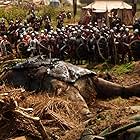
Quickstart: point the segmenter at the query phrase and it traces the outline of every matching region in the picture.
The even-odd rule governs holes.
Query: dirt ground
[[[123,85],[127,86],[135,84],[140,82],[140,61],[136,62],[133,62],[134,66],[132,71],[125,74],[119,75],[112,75],[112,82],[113,82]]]
[[[125,124],[128,124],[133,121],[129,119],[130,117],[140,113],[140,108],[135,109],[135,107],[140,106],[140,98],[136,97],[132,97],[128,99],[124,99],[120,97],[105,100],[97,99],[93,104],[92,102],[89,106],[91,113],[89,117],[91,121],[87,122],[87,118],[80,113],[81,107],[79,102],[73,102],[69,100],[62,96],[60,97],[51,97],[45,92],[37,94],[33,92],[27,92],[21,88],[17,89],[10,87],[0,86],[0,101],[3,100],[7,102],[7,105],[10,101],[10,98],[13,97],[17,101],[19,106],[25,108],[33,108],[33,110],[30,114],[33,116],[37,116],[41,118],[42,123],[47,131],[54,139],[67,140],[79,140],[82,133],[86,127],[90,126],[96,135],[99,135],[102,131],[111,126],[111,129],[114,129]],[[39,139],[40,135],[36,128],[36,127],[32,121],[27,120],[20,116],[19,117],[15,117],[8,115],[9,117],[7,118],[5,113],[5,118],[0,118],[0,139],[5,139],[11,137],[25,136],[32,139]],[[131,85],[140,82],[140,62],[135,62],[133,70],[129,73],[121,75],[112,74],[110,81],[124,85]],[[2,96],[3,94],[8,95],[6,98]],[[0,105],[0,112],[2,108],[2,105]],[[11,117],[13,119],[11,122]]]
[[[95,116],[96,117],[92,120],[92,124],[94,124],[94,131],[96,135],[103,131],[105,129],[110,126],[117,128],[122,125],[127,124],[130,122],[129,117],[133,116],[140,113],[139,110],[133,108],[133,106],[139,106],[140,104],[140,98],[136,97],[132,97],[128,99],[124,99],[120,97],[116,97],[118,98],[104,100],[98,99],[96,99],[96,101],[92,106],[91,104],[90,108]],[[132,62],[134,66],[132,71],[124,74],[118,75],[111,73],[109,81],[120,84],[120,85],[127,86],[135,84],[140,82],[140,61],[136,62]],[[102,77],[106,80],[106,76],[100,76]]]

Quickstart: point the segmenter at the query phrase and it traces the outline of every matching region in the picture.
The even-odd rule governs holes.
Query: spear
[[[77,11],[77,0],[73,0],[73,13],[74,21],[75,23],[75,18]]]
[[[132,5],[133,9],[132,7],[133,11],[133,15],[134,17],[137,10],[137,0],[132,0],[133,7]]]

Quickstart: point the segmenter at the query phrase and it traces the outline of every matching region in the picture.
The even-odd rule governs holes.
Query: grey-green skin
[[[83,133],[82,132],[81,139],[79,140],[104,140],[102,139],[107,140],[140,140],[140,115],[136,115],[132,117],[129,119],[135,120],[135,122],[121,127],[117,129],[110,132],[109,133],[109,128],[105,129],[104,131],[100,133],[98,137],[94,135],[94,133],[92,129],[90,128],[86,128]]]
[[[130,86],[124,86],[114,83],[108,81],[101,78],[99,78],[96,76],[92,77],[88,75],[87,75],[80,78],[74,83],[70,84],[65,82],[66,84],[70,86],[73,86],[78,89],[81,94],[86,101],[91,100],[91,96],[93,93],[93,95],[97,94],[99,96],[97,97],[108,98],[118,96],[126,97],[137,96],[139,97],[140,95],[140,83]],[[39,90],[41,89],[46,90],[49,92],[54,92],[55,87],[54,86],[52,83],[52,80],[57,78],[54,78],[47,75],[44,76],[43,74],[45,73],[41,73],[37,72],[36,75],[36,77],[30,78],[28,76],[28,71],[23,73],[22,71],[18,71],[14,72],[11,70],[9,70],[0,80],[7,81],[12,85],[18,86],[22,85],[23,87],[27,85],[31,87],[31,88],[35,90],[36,88]],[[64,82],[58,79],[60,83],[61,82]],[[42,79],[43,76],[43,81]],[[88,92],[85,91],[90,91]]]
[[[74,86],[79,92],[85,100],[86,101],[92,100],[91,99],[93,94],[94,97],[96,93],[99,97],[108,98],[108,97],[121,96],[127,97],[134,96],[140,96],[140,83],[130,86],[124,86],[111,82],[108,81],[98,77],[97,76],[95,72],[85,69],[79,67],[66,62],[53,60],[53,62],[51,65],[49,59],[46,59],[39,56],[33,58],[32,58],[31,58],[26,61],[20,62],[18,59],[17,65],[5,72],[5,68],[3,74],[5,75],[1,76],[0,75],[0,80],[4,80],[3,81],[15,86],[24,87],[28,89],[35,90],[45,90],[49,92],[54,92],[55,90],[55,86],[52,82],[53,79],[57,79],[60,83],[64,83],[60,85],[64,85]],[[67,74],[65,74],[65,72],[67,73],[68,72],[70,76],[71,77],[67,78]],[[9,63],[10,62],[4,62],[8,67]],[[17,62],[13,60],[12,60],[15,64]],[[2,67],[6,67],[4,66],[2,65]],[[11,60],[10,63],[12,63]]]
[[[86,128],[84,132],[82,133],[81,138],[80,140],[104,140],[106,138],[99,136],[95,136],[93,130],[89,128]]]

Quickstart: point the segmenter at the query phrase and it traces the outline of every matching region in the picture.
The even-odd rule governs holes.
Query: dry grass
[[[67,99],[63,96],[54,97],[47,96],[49,95],[45,92],[36,94],[36,93],[27,92],[22,89],[23,88],[17,89],[15,89],[11,87],[4,87],[6,86],[2,87],[1,86],[0,95],[5,94],[5,96],[7,92],[11,98],[11,96],[16,99],[19,105],[20,106],[26,108],[30,108],[32,107],[34,109],[31,115],[40,117],[44,126],[45,126],[46,130],[60,137],[60,140],[66,140],[64,139],[71,140],[78,140],[85,127],[83,120],[83,117],[80,112],[81,108],[81,107],[79,102],[73,102]],[[105,101],[97,99],[95,103],[91,105],[90,104],[90,109],[94,115],[89,123],[89,127],[93,129],[94,133],[97,135],[105,129],[110,126],[111,126],[110,130],[115,129],[123,125],[130,123],[129,117],[130,117],[140,112],[135,110],[130,109],[130,106],[138,105],[139,103],[137,98],[123,99],[119,97],[115,99],[105,100],[107,101]],[[12,129],[16,130],[17,128],[26,132],[25,136],[27,133],[31,135],[39,136],[39,134],[34,125],[32,121],[24,120],[22,117],[18,118],[18,116],[15,125],[11,124]]]
[[[77,140],[80,136],[81,132],[84,128],[83,119],[83,117],[81,113],[81,107],[79,106],[79,102],[75,102],[68,100],[64,97],[49,97],[47,92],[35,94],[37,93],[32,93],[24,91],[22,88],[18,89],[10,88],[12,87],[8,87],[2,86],[4,87],[1,87],[0,95],[7,95],[4,97],[0,99],[10,99],[7,97],[13,97],[18,103],[20,107],[29,108],[33,108],[33,112],[29,115],[41,117],[40,118],[47,131],[50,131],[50,133],[54,133],[58,135],[63,137],[62,140],[65,137],[70,138],[71,133],[73,133],[75,138],[77,137]],[[25,120],[21,117],[17,119],[15,123],[16,125],[14,129],[18,129],[22,130],[31,135],[39,136],[39,134],[34,125],[32,121],[29,121]]]
[[[120,98],[122,97],[117,97],[119,98],[112,99],[105,101],[97,100],[95,104],[90,108],[95,114],[95,117],[90,121],[89,126],[91,128],[92,128],[96,136],[97,135],[98,135],[107,128],[110,128],[110,131],[118,128],[123,125],[128,124],[134,121],[129,119],[130,117],[140,113],[138,110],[133,110],[129,107],[134,106],[139,104],[138,101],[135,100],[135,98],[125,99]]]

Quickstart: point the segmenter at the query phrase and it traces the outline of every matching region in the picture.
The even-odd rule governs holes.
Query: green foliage
[[[133,62],[125,63],[127,64],[115,65],[115,66],[106,62],[105,62],[101,64],[99,64],[97,65],[92,67],[92,68],[89,69],[92,70],[98,73],[99,71],[99,73],[102,72],[100,73],[107,72],[112,73],[116,75],[121,75],[125,74],[130,73],[133,71],[134,67],[134,63]]]
[[[12,20],[19,19],[25,19],[29,11],[29,7],[25,5],[22,5],[18,6],[11,6],[4,8],[0,8],[0,18],[4,17],[6,19],[9,21],[9,20],[14,19]],[[48,14],[50,14],[52,19],[52,26],[56,26],[57,20],[56,22],[56,17],[61,11],[65,10],[67,13],[67,11],[71,11],[72,13],[72,6],[64,5],[66,6],[61,6],[57,8],[55,7],[54,9],[54,7],[42,5],[43,6],[40,6],[36,7],[36,12],[34,13],[38,16],[42,16]],[[74,20],[73,17],[71,20],[67,20],[66,18],[65,23],[65,24],[69,24],[74,23],[79,21],[80,17],[80,10],[78,7],[78,10],[76,11],[78,11],[76,16]]]
[[[137,5],[137,10],[140,10],[140,1]]]
[[[26,17],[26,11],[27,13],[26,9],[21,8],[23,7],[11,6],[13,7],[5,8],[0,8],[0,17],[3,17],[9,21],[9,20],[14,19],[15,20],[16,19],[20,19],[21,18],[22,19]]]
[[[57,23],[56,18],[61,11],[65,10],[66,12],[69,11],[74,12],[72,10],[72,6],[64,5],[66,6],[57,7],[59,8],[54,8],[50,6],[42,6],[38,8],[39,13],[37,14],[42,15],[50,13],[49,14],[51,15],[52,21],[52,25],[55,26],[56,26],[56,21]],[[71,20],[65,19],[64,24],[69,24],[78,22],[80,18],[80,10],[78,7],[77,12],[77,14],[74,20],[73,17]]]
[[[128,73],[132,72],[133,68],[134,68],[134,64],[130,62],[131,63],[121,64],[123,65],[118,65],[114,66],[111,70],[111,72],[116,74],[119,75]]]

